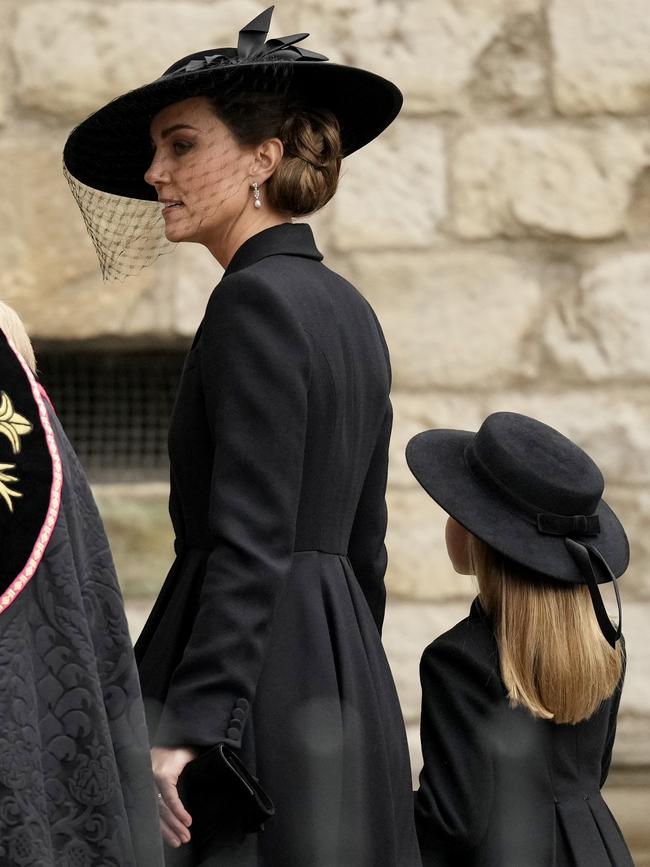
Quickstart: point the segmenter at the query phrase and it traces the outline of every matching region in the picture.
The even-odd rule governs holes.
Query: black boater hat
[[[62,481],[61,463],[44,398],[33,375],[4,333],[0,329],[0,613],[7,609],[18,597],[35,572],[43,556],[56,522],[60,505]]]
[[[403,96],[394,84],[375,74],[358,68],[326,62],[326,56],[297,47],[296,43],[307,37],[307,32],[266,41],[274,6],[270,7],[240,31],[237,48],[213,48],[191,54],[177,61],[155,81],[118,97],[93,114],[72,131],[64,148],[64,162],[67,173],[87,187],[107,193],[139,200],[156,201],[156,190],[143,180],[151,159],[149,128],[152,119],[161,109],[180,100],[203,94],[219,95],[221,89],[228,93],[233,87],[271,86],[274,79],[282,79],[286,94],[307,107],[330,110],[336,117],[341,129],[343,156],[362,147],[382,132],[399,113]]]
[[[625,571],[629,562],[629,546],[622,524],[602,498],[604,482],[601,472],[589,456],[570,440],[549,426],[529,417],[514,413],[501,412],[489,415],[477,432],[439,429],[422,432],[411,439],[405,451],[409,468],[425,490],[446,512],[473,534],[516,563],[544,576],[561,582],[587,584],[601,630],[613,647],[621,634],[620,600],[615,579]],[[613,581],[619,608],[619,623],[616,629],[607,615],[596,584]]]

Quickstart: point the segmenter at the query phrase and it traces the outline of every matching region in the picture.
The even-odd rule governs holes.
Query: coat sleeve
[[[419,788],[415,795],[415,814],[417,831],[425,867],[451,867],[464,863],[464,855],[481,841],[487,830],[494,788],[492,759],[489,744],[491,716],[485,696],[490,676],[483,665],[462,647],[438,641],[428,647],[421,660],[420,673],[422,692],[421,738],[423,761]]]
[[[212,468],[209,522],[212,548],[208,559],[195,623],[181,662],[174,673],[155,740],[157,744],[207,746],[222,742],[238,748],[257,685],[276,600],[290,571],[301,485],[310,371],[309,343],[294,313],[274,289],[248,275],[235,273],[222,281],[207,307],[199,349],[206,415],[214,443],[214,459]]]
[[[386,595],[384,580],[387,564],[387,553],[384,540],[387,526],[386,487],[387,483],[388,453],[392,424],[392,408],[389,402],[371,460],[357,508],[349,542],[348,555],[355,574],[381,634],[385,611]]]

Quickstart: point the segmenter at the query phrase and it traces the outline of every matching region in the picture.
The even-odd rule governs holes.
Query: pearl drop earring
[[[258,182],[254,181],[252,185],[254,202],[254,207],[258,209],[261,208],[262,204],[260,198],[260,192]]]

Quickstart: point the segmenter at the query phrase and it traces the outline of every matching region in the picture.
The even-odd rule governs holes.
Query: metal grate
[[[184,352],[111,353],[75,352],[38,352],[39,376],[55,407],[68,436],[91,479],[95,481],[122,481],[160,479],[168,477],[167,435],[169,419],[184,359]]]

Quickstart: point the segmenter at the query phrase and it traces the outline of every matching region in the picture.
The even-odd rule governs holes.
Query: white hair
[[[36,361],[34,351],[31,342],[24,325],[18,314],[7,304],[0,300],[0,328],[11,340],[15,348],[25,361],[33,373],[36,374]]]

